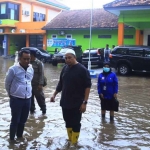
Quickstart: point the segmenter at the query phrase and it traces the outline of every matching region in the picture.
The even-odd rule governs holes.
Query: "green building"
[[[91,48],[100,48],[105,47],[106,44],[109,44],[110,48],[114,45],[146,45],[150,46],[150,17],[149,19],[150,13],[150,0],[137,0],[139,1],[131,0],[117,0],[105,5],[104,4],[104,9],[93,9],[92,14],[92,37]],[[83,10],[68,10],[64,11],[58,15],[51,21],[47,25],[42,28],[47,31],[47,49],[52,52],[56,47],[60,48],[66,45],[82,45],[82,49],[84,50],[89,48],[90,34],[90,29],[91,9],[87,9]]]

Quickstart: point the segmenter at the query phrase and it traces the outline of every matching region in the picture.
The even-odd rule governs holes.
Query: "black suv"
[[[112,66],[112,67],[116,68],[119,74],[122,75],[126,75],[130,73],[132,71],[145,72],[149,72],[150,70],[150,47],[146,46],[118,46],[114,48],[114,49],[110,55],[110,62]]]
[[[52,55],[47,52],[48,51],[42,52],[40,48],[32,47],[24,47],[20,49],[23,50],[27,50],[31,51],[29,50],[36,51],[36,57],[44,63],[48,62],[51,63],[52,59]],[[43,48],[42,50],[44,51]]]
[[[52,60],[52,64],[53,66],[57,66],[58,63],[65,63],[65,54],[68,49],[73,49],[75,51],[76,55],[76,57],[77,61],[81,63],[82,59],[81,61],[82,54],[82,50],[81,47],[83,46],[68,46],[64,47],[57,53],[53,55]]]
[[[103,56],[102,49],[91,49],[90,52],[90,57],[91,65],[98,65],[96,66],[101,67],[103,63]],[[86,66],[88,65],[89,57],[89,50],[85,50],[82,56],[82,64]]]

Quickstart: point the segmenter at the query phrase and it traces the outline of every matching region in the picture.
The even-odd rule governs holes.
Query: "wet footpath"
[[[105,121],[102,121],[101,118],[100,101],[97,92],[97,78],[92,79],[92,86],[87,107],[87,111],[83,114],[82,121],[82,125],[78,145],[74,148],[69,148],[67,140],[67,135],[64,122],[62,117],[62,113],[61,108],[59,105],[60,94],[57,95],[55,103],[50,103],[49,100],[53,93],[58,82],[60,72],[62,68],[62,64],[55,67],[50,64],[45,64],[45,74],[48,80],[48,85],[44,89],[46,99],[47,111],[46,115],[42,116],[42,114],[36,102],[36,113],[33,115],[29,115],[26,125],[24,133],[24,139],[18,140],[18,139],[14,142],[9,142],[9,127],[11,116],[9,104],[9,99],[6,92],[4,88],[4,81],[6,73],[8,69],[14,62],[14,60],[11,60],[0,58],[0,150],[67,150],[71,149],[82,150],[149,150],[150,148],[150,75],[133,75],[125,77],[118,76],[119,82],[119,90],[118,99],[120,103],[119,112],[115,112],[115,118],[113,124],[109,119],[109,114],[107,111]]]

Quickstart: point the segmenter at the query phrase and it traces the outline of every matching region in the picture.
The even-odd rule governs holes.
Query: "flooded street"
[[[97,92],[97,79],[92,79],[92,86],[89,99],[89,103],[87,105],[87,111],[83,115],[82,120],[82,124],[77,150],[146,150],[150,149],[150,77],[143,75],[133,75],[129,77],[119,76],[119,91],[118,98],[120,105],[119,112],[115,113],[115,120],[112,124],[109,119],[109,114],[107,111],[105,122],[101,121],[100,105],[100,101]],[[9,142],[9,126],[11,117],[9,103],[9,99],[6,92],[4,88],[4,80],[6,72],[10,66],[14,63],[14,61],[0,58],[0,100],[0,150],[10,150],[8,149],[17,150],[56,150],[61,149],[66,150],[70,148],[65,147],[66,144],[67,134],[62,116],[61,108],[59,105],[60,94],[57,95],[55,103],[50,103],[49,100],[53,93],[58,82],[59,76],[62,66],[60,65],[55,67],[50,64],[45,64],[45,74],[48,80],[48,85],[44,91],[46,99],[47,111],[46,115],[42,117],[40,109],[36,102],[36,112],[34,115],[30,115],[26,124],[24,135],[24,140],[18,140],[14,143]]]

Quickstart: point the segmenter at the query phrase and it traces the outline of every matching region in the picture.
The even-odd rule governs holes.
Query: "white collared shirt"
[[[6,90],[8,94],[8,96],[12,96],[20,98],[30,98],[32,95],[32,89],[31,82],[33,77],[34,71],[32,67],[33,66],[29,64],[29,66],[26,71],[19,63],[19,62],[15,64],[9,68],[7,74],[6,73],[5,86]]]

